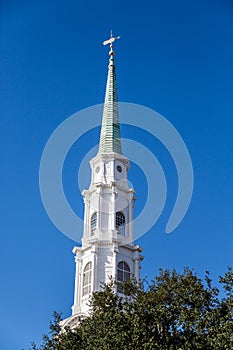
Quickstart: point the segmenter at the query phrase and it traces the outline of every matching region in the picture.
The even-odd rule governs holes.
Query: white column
[[[98,248],[96,244],[94,247],[93,245],[92,251],[91,251],[93,255],[93,259],[92,274],[92,292],[93,292],[99,289],[98,282]]]
[[[134,260],[135,264],[135,278],[138,282],[140,278],[140,260],[138,254],[138,252]]]
[[[102,190],[101,186],[98,186],[96,193],[98,194],[98,201],[97,216],[97,225],[96,227],[98,231],[100,229],[100,225],[101,209],[101,200]]]
[[[132,197],[131,201],[129,203],[129,214],[128,231],[128,237],[132,240],[133,240],[134,232],[134,221],[133,223],[134,215],[134,198]]]
[[[113,249],[113,253],[112,268],[112,276],[115,280],[117,276],[117,255],[119,252],[118,246],[115,244],[114,243]]]
[[[88,235],[89,231],[89,222],[88,218],[89,220],[90,210],[90,203],[88,199],[87,198],[87,193],[85,193],[84,196],[84,236],[87,235]],[[83,192],[84,194],[84,191]]]
[[[78,247],[74,247],[73,252],[73,253],[77,254],[75,256],[76,267],[75,278],[74,297],[74,304],[72,308],[72,314],[74,314],[76,313],[76,309],[80,304],[80,287],[81,289],[80,282],[80,263],[81,259],[80,252]]]
[[[114,230],[116,229],[115,220],[115,212],[116,202],[115,204],[116,200],[116,193],[115,184],[112,183],[112,188],[111,199],[111,203],[110,218],[111,218],[110,223],[110,229]]]

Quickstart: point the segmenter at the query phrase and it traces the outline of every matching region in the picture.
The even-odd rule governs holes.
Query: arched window
[[[94,212],[91,217],[91,235],[95,234],[94,233],[95,228],[96,230],[97,222],[97,212]]]
[[[123,213],[121,212],[117,212],[116,215],[116,229],[120,235],[125,235],[125,217]]]
[[[118,291],[119,292],[123,292],[123,287],[122,283],[128,281],[130,278],[130,269],[128,265],[125,261],[122,261],[118,263],[117,272]]]
[[[82,295],[84,296],[91,293],[91,289],[92,271],[92,263],[90,262],[88,263],[87,263],[84,269],[83,274],[83,291]]]

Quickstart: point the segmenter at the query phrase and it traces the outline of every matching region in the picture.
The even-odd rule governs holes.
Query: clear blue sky
[[[108,38],[110,29],[122,37],[117,46],[117,71],[119,100],[148,106],[162,114],[176,127],[188,147],[194,167],[195,185],[192,201],[188,213],[178,228],[170,235],[165,234],[164,229],[176,195],[176,173],[163,148],[150,141],[151,149],[161,162],[168,181],[168,196],[165,210],[156,225],[137,242],[144,248],[145,259],[143,263],[142,276],[154,277],[160,267],[176,268],[181,271],[184,266],[192,267],[202,276],[207,268],[215,279],[233,262],[233,212],[232,164],[233,140],[232,136],[233,118],[233,48],[232,44],[233,28],[233,3],[229,0],[100,1],[61,0],[53,1],[3,0],[1,7],[0,47],[1,69],[1,90],[0,99],[1,121],[1,269],[1,325],[0,348],[4,350],[27,349],[33,340],[38,342],[42,334],[47,331],[53,310],[62,310],[65,317],[69,315],[73,300],[74,268],[72,249],[74,243],[58,231],[50,221],[43,207],[40,196],[38,178],[40,160],[43,149],[50,135],[62,121],[78,110],[103,102],[107,70],[107,49],[102,46],[102,41]],[[75,210],[80,210],[82,200],[76,184],[77,168],[72,165],[75,154],[75,147],[67,163],[66,192]],[[145,195],[145,186],[131,172],[131,179],[137,192],[136,211],[140,211]],[[88,139],[84,139],[83,147],[87,147]]]

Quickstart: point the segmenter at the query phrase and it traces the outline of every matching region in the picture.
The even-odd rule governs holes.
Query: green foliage
[[[124,286],[125,298],[121,297],[115,293],[116,285],[112,280],[109,285],[104,285],[102,290],[93,294],[90,300],[92,311],[91,315],[80,322],[79,326],[74,329],[67,329],[62,332],[60,326],[61,316],[54,313],[54,321],[50,326],[51,334],[44,336],[43,343],[39,348],[34,344],[32,350],[141,350],[214,350],[233,349],[233,273],[230,268],[224,276],[219,278],[225,292],[224,296],[220,300],[218,288],[212,286],[212,282],[207,271],[204,283],[192,270],[187,268],[181,273],[161,269],[158,275],[145,287],[146,282],[137,284],[134,280],[127,282]]]

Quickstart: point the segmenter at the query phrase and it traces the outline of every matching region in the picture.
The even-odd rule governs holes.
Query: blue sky
[[[167,118],[176,128],[188,147],[194,167],[195,185],[191,205],[182,223],[171,235],[165,235],[164,230],[176,196],[177,182],[175,169],[169,156],[161,145],[149,135],[137,134],[131,129],[122,128],[122,134],[145,144],[158,158],[167,177],[168,195],[165,208],[156,225],[137,242],[145,249],[142,276],[154,277],[160,267],[181,269],[185,266],[193,267],[201,277],[208,268],[214,279],[232,265],[233,227],[232,203],[233,199],[232,176],[233,76],[233,6],[230,0],[132,1],[54,1],[2,0],[0,33],[1,81],[0,107],[1,113],[1,264],[1,327],[0,348],[5,350],[26,349],[34,339],[38,343],[43,333],[47,332],[53,310],[63,311],[65,317],[69,315],[73,299],[74,265],[72,250],[75,243],[59,232],[49,219],[42,205],[39,188],[39,167],[41,155],[48,138],[60,123],[72,114],[84,108],[103,102],[108,60],[107,51],[101,43],[108,38],[110,28],[117,35],[122,35],[116,49],[119,101],[136,103],[152,108]],[[77,187],[78,147],[73,145],[64,168],[64,186],[68,199],[76,212],[82,211],[82,199]],[[133,165],[130,174],[130,179],[137,192],[136,213],[139,213],[145,202],[147,188],[145,178],[138,168]],[[88,149],[91,138],[83,138],[81,147]],[[93,138],[98,139],[99,129],[93,130]]]

